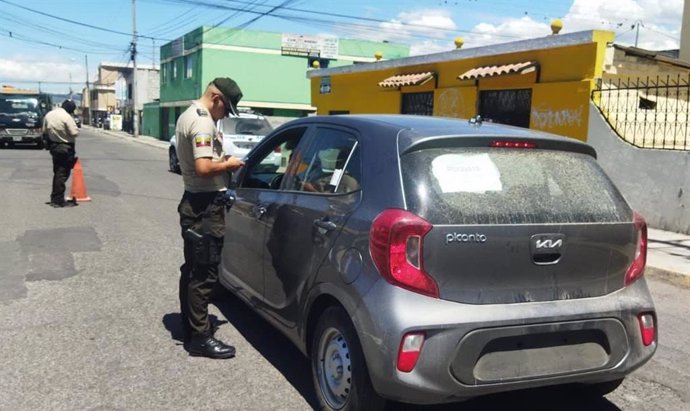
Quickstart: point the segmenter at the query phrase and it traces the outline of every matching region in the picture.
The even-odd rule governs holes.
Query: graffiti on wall
[[[560,127],[581,127],[584,120],[583,116],[584,108],[582,105],[576,108],[555,110],[542,107],[534,107],[531,112],[531,116],[534,127],[538,129],[550,129]]]
[[[457,89],[446,89],[441,92],[438,99],[438,104],[435,115],[443,117],[460,117],[460,109],[464,102],[461,95]]]

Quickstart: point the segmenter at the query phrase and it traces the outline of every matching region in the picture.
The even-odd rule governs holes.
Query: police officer
[[[191,355],[215,358],[229,358],[235,356],[235,348],[216,339],[208,318],[208,305],[213,287],[218,278],[218,265],[223,244],[224,229],[224,193],[228,184],[229,172],[239,168],[245,163],[234,157],[226,157],[223,152],[222,139],[218,134],[215,125],[216,121],[230,114],[238,116],[236,106],[242,96],[239,86],[231,78],[217,78],[209,84],[201,98],[193,103],[179,118],[176,125],[176,134],[179,162],[185,190],[178,208],[184,245],[184,263],[180,269],[179,297],[181,306],[181,314],[185,335],[185,345]]]
[[[43,123],[43,134],[52,157],[54,173],[50,204],[52,207],[59,208],[77,205],[76,201],[70,202],[65,202],[65,184],[76,161],[75,148],[75,139],[78,134],[78,129],[73,116],[76,106],[74,102],[70,100],[65,100],[60,107],[55,108],[45,115]]]

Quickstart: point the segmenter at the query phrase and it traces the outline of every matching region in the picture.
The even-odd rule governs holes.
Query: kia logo
[[[559,253],[565,247],[566,237],[564,234],[556,233],[545,233],[533,235],[530,239],[530,247],[533,254],[548,253]]]
[[[544,249],[542,248],[551,249],[561,247],[563,244],[563,240],[561,239],[556,240],[548,239],[543,240],[537,239],[535,243],[536,249]]]

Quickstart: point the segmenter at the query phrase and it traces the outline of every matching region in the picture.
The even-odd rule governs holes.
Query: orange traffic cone
[[[91,200],[86,191],[86,186],[84,182],[83,170],[80,162],[78,158],[72,170],[72,179],[71,192],[70,197],[66,198],[67,201],[86,202]]]

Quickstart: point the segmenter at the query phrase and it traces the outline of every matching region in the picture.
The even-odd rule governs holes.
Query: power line
[[[325,16],[358,21],[362,21],[374,23],[396,24],[405,28],[431,30],[452,33],[464,32],[467,33],[476,34],[474,31],[465,29],[454,29],[435,27],[419,24],[393,21],[360,16],[355,16],[343,14],[287,7],[283,7],[283,10],[305,14]],[[196,4],[211,8],[227,10],[244,10],[237,7],[193,0],[158,0],[165,2],[181,4]],[[305,19],[305,17],[288,14],[271,13],[271,17],[282,18],[287,20],[294,19]],[[348,23],[340,21],[326,20],[320,20],[325,23],[344,25],[348,24],[357,25],[356,23]],[[517,36],[494,34],[495,37],[510,38],[518,38]],[[256,14],[264,14],[262,12],[251,10],[246,10],[246,12]],[[246,4],[249,2],[243,1],[231,1],[234,3]],[[379,27],[373,26],[369,25],[369,27]]]
[[[18,8],[61,21],[66,22],[93,29],[107,32],[115,34],[125,35],[131,38],[132,34],[109,29],[69,19],[53,15],[36,10],[20,5],[11,2],[6,0],[0,0],[0,2],[5,3]],[[159,38],[152,37],[143,35],[137,35],[137,37],[151,39],[161,40],[166,41],[170,41],[169,39]]]
[[[10,23],[14,23],[20,25],[21,29],[27,26],[31,27],[37,31],[41,31],[50,34],[59,36],[64,39],[78,42],[81,45],[85,45],[99,48],[100,49],[115,49],[120,50],[120,47],[119,47],[104,43],[87,40],[82,37],[77,37],[67,33],[40,25],[13,15],[5,12],[4,15],[0,15],[0,19],[4,20]],[[8,27],[8,31],[15,31]]]
[[[33,39],[22,35],[12,31],[9,31],[7,34],[0,32],[0,35],[15,40],[44,45],[54,47],[61,49],[75,51],[82,53],[93,54],[100,54],[104,55],[113,54],[112,52],[108,52],[88,51],[81,49],[74,48],[57,44],[46,42],[39,40]]]

